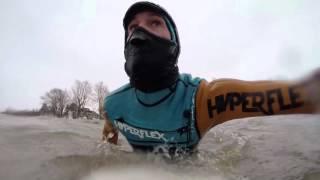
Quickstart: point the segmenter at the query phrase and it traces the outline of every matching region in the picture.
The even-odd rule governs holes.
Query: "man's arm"
[[[116,144],[118,143],[118,132],[113,126],[111,122],[108,118],[108,116],[106,112],[105,111],[104,116],[105,122],[102,134],[102,140],[104,141],[108,141],[109,143]]]
[[[301,113],[314,113],[316,110],[316,104],[312,99],[317,97],[310,97],[310,88],[316,96],[320,96],[319,86],[320,78],[315,76],[314,76],[300,83],[295,82],[277,81],[245,81],[230,79],[224,79],[216,80],[210,83],[203,81],[201,83],[198,90],[196,100],[196,114],[197,124],[201,137],[211,128],[217,125],[233,119],[256,116]],[[320,74],[318,69],[316,74]]]

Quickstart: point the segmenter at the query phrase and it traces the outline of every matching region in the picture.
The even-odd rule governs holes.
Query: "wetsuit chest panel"
[[[115,127],[117,127],[132,145],[136,145],[153,146],[161,144],[181,144],[188,145],[197,143],[198,137],[195,127],[194,118],[190,115],[194,109],[193,99],[200,79],[193,79],[188,75],[181,75],[180,79],[174,87],[153,93],[144,93],[127,86],[107,97],[105,101],[105,110]]]

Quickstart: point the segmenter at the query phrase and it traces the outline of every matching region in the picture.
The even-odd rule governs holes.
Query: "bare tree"
[[[60,117],[62,116],[65,108],[68,102],[69,98],[68,92],[66,90],[62,90],[57,88],[53,88],[55,89],[52,89],[43,96],[40,98],[44,101],[43,103],[47,104],[50,108],[52,113]]]
[[[98,104],[98,108],[100,119],[103,119],[103,105],[104,99],[109,93],[107,86],[102,82],[97,82],[99,83],[95,84],[94,90],[94,94],[93,98],[94,102]]]
[[[50,113],[50,109],[48,105],[45,103],[43,103],[40,109],[41,110],[39,110],[41,115],[48,115]]]
[[[76,80],[74,86],[72,87],[73,101],[77,106],[77,118],[79,115],[81,110],[85,107],[89,100],[92,92],[92,88],[89,82],[87,81],[82,81]]]

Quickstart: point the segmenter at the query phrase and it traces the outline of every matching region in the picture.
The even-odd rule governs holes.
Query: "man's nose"
[[[147,38],[142,32],[138,31],[134,33],[133,33],[129,41],[130,41],[131,44],[136,46],[140,46],[145,44],[147,40]]]
[[[137,46],[141,46],[145,44],[146,40],[146,39],[139,37],[133,37],[130,41],[131,44]]]

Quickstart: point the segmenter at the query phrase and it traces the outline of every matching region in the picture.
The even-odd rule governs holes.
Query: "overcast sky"
[[[39,108],[41,104],[40,96],[53,88],[70,89],[75,80],[87,80],[93,83],[102,81],[108,85],[109,89],[113,90],[127,82],[128,78],[124,72],[123,39],[122,19],[127,8],[135,1],[124,0],[0,0],[0,111],[9,107],[23,109]],[[320,66],[320,0],[203,0],[191,1],[153,0],[167,9],[177,24],[182,47],[179,62],[180,71],[211,80],[215,78],[234,78],[247,80],[268,79],[292,79],[300,77]]]

